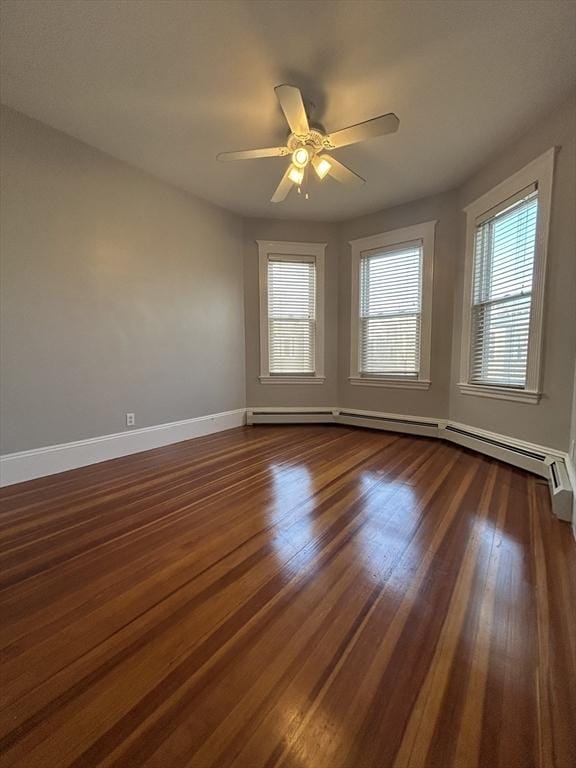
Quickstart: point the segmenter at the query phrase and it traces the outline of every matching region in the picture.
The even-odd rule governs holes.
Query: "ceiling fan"
[[[328,153],[336,149],[397,131],[400,119],[392,112],[343,129],[328,135],[321,126],[311,125],[308,118],[300,90],[293,85],[281,84],[274,89],[282,110],[288,123],[290,130],[285,146],[221,153],[216,158],[222,161],[240,160],[271,157],[284,157],[291,156],[291,161],[270,201],[274,203],[283,202],[294,185],[300,192],[310,165],[320,180],[329,175],[341,183],[364,184],[365,180]]]

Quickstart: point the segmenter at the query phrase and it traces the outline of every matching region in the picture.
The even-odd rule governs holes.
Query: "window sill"
[[[325,376],[276,376],[262,375],[258,377],[261,384],[278,384],[282,385],[291,384],[302,384],[317,385],[324,384],[325,380]]]
[[[529,390],[524,390],[493,386],[471,384],[463,382],[459,382],[458,387],[461,393],[467,395],[474,395],[482,397],[534,404],[538,404],[541,396],[540,392]]]
[[[405,379],[407,380],[395,379],[377,378],[350,376],[349,380],[351,384],[356,385],[391,388],[405,389],[426,390],[430,388],[431,382],[427,380]]]

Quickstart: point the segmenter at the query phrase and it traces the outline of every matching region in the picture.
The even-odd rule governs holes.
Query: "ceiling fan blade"
[[[217,160],[224,161],[229,161],[251,159],[270,157],[285,156],[289,154],[287,147],[271,147],[273,148],[268,148],[229,152],[225,152],[217,154]]]
[[[351,183],[359,186],[360,185],[365,183],[365,179],[354,172],[346,166],[337,160],[333,156],[329,156],[329,161],[331,166],[328,172],[328,174],[341,183]]]
[[[289,173],[292,166],[290,164],[284,174],[270,201],[276,203],[282,202],[286,198],[292,187],[293,183],[289,177]]]
[[[310,129],[301,93],[297,87],[285,84],[277,86],[274,89],[283,112],[292,132],[297,135],[304,135],[309,133]]]
[[[399,126],[399,118],[393,113],[389,113],[343,129],[329,135],[330,147],[334,149],[349,145],[387,134],[393,133],[397,131]]]

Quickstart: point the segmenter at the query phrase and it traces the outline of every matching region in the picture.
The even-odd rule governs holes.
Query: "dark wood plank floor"
[[[315,425],[239,429],[8,488],[1,493],[3,707],[0,738],[3,765],[29,768],[169,766],[273,768],[532,767],[576,765],[576,551],[569,526],[552,518],[546,487],[538,478],[448,444],[393,434]]]

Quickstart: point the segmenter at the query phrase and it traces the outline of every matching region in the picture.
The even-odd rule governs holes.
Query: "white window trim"
[[[260,372],[259,381],[264,384],[297,384],[316,385],[325,383],[324,366],[324,284],[326,243],[316,243],[256,240],[259,253],[259,286],[260,308]],[[315,375],[309,376],[271,375],[269,365],[268,318],[268,257],[279,254],[289,257],[305,256],[314,258],[316,269],[316,312],[315,335]]]
[[[461,351],[459,391],[463,394],[535,404],[539,402],[541,395],[541,358],[543,330],[544,295],[554,164],[556,148],[552,147],[513,175],[493,188],[463,209],[467,217]],[[538,207],[536,231],[535,261],[528,349],[526,387],[521,389],[470,383],[471,314],[475,232],[477,220],[488,211],[535,182],[538,186]]]
[[[419,390],[427,390],[430,386],[430,375],[433,275],[435,229],[437,220],[350,241],[352,259],[351,300],[351,342],[350,347],[351,357],[349,382],[354,385]],[[423,248],[422,281],[421,334],[419,375],[418,379],[405,379],[386,377],[368,377],[360,375],[359,364],[360,347],[359,343],[360,327],[359,319],[360,305],[360,262],[363,253],[376,249],[408,243],[421,240]]]

